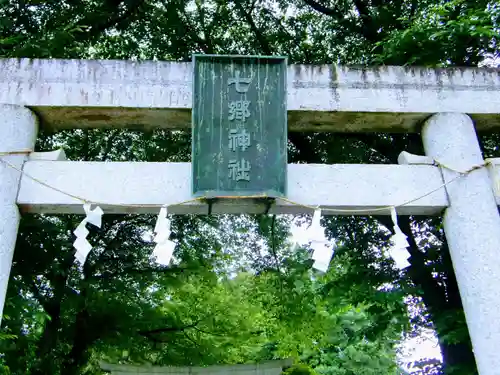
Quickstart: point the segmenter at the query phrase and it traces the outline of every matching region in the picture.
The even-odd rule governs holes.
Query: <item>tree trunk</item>
[[[440,347],[443,357],[443,365],[445,374],[458,375],[472,375],[477,374],[477,369],[474,355],[472,349],[472,345],[465,319],[462,303],[451,259],[447,242],[445,241],[441,249],[444,266],[446,270],[446,309],[442,310],[436,314],[435,322],[436,330],[440,339]]]
[[[32,375],[42,375],[55,373],[57,365],[54,361],[54,356],[53,352],[58,344],[58,332],[60,325],[60,305],[56,309],[55,314],[50,314],[51,319],[46,321],[43,333],[37,344],[37,362],[32,371],[31,372]]]
[[[402,217],[399,221],[401,229],[408,237],[410,245],[409,250],[412,257],[410,258],[411,266],[409,274],[414,284],[418,286],[423,292],[422,299],[429,313],[437,334],[440,347],[443,358],[443,372],[447,375],[472,375],[477,374],[476,364],[469,335],[464,316],[463,308],[447,244],[445,240],[440,249],[442,256],[442,264],[444,276],[439,277],[439,283],[432,274],[434,270],[425,264],[427,256],[419,250],[410,227],[410,217]]]
[[[61,370],[61,375],[78,375],[81,367],[87,363],[88,358],[87,350],[90,344],[90,340],[91,328],[88,323],[89,319],[89,314],[85,308],[78,313],[76,317],[74,335],[72,348],[66,360],[63,364],[63,368]]]
[[[477,371],[475,359],[469,343],[462,342],[456,344],[444,343],[440,343],[440,347],[443,357],[443,372],[447,375],[477,375]]]

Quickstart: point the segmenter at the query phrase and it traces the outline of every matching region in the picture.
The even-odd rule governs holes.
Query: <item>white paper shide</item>
[[[322,272],[327,272],[333,253],[333,247],[325,236],[324,229],[321,225],[321,209],[316,209],[314,212],[311,225],[307,230],[307,239],[310,243],[310,247],[313,249],[313,253],[312,257],[314,262],[312,267]]]
[[[156,245],[151,255],[156,258],[157,263],[164,265],[169,265],[173,255],[176,245],[177,244],[169,239],[171,232],[171,226],[170,221],[167,217],[167,208],[163,206],[160,210],[154,230],[155,234],[154,241]]]
[[[404,269],[410,266],[408,260],[410,256],[409,252],[407,251],[407,247],[409,247],[409,244],[407,240],[407,236],[402,232],[398,225],[396,209],[393,206],[391,209],[391,215],[392,221],[394,225],[394,234],[391,238],[393,245],[389,251],[390,257],[395,261],[396,268],[400,269]]]
[[[103,212],[101,208],[98,206],[92,210],[91,208],[91,204],[87,203],[83,205],[86,216],[73,232],[76,237],[76,239],[73,244],[73,246],[76,250],[75,257],[82,265],[84,264],[88,255],[92,249],[92,245],[88,242],[87,237],[89,233],[88,229],[86,228],[86,224],[89,223],[101,229]]]

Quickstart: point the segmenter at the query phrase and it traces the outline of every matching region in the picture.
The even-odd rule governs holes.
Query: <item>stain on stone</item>
[[[435,70],[434,68],[434,73],[437,86],[439,91],[442,91],[443,87],[442,74],[442,69],[436,68]]]
[[[374,70],[373,69],[372,67],[368,67],[364,65],[353,65],[355,66],[350,66],[342,70],[350,72],[348,71],[356,72],[360,75],[361,81],[366,82],[368,81],[368,73]]]
[[[403,68],[405,74],[411,73],[410,74],[414,77],[415,75],[415,71],[414,67],[408,65],[404,65]]]
[[[113,118],[111,116],[103,114],[84,114],[76,117],[76,118],[89,121],[109,121]]]
[[[330,70],[330,82],[336,87],[338,83],[337,65],[332,64]]]
[[[340,95],[338,91],[338,84],[339,86],[338,80],[337,67],[334,65],[332,65],[329,71],[330,75],[329,80],[330,78],[330,87],[332,91],[332,95],[335,102],[339,103],[340,99]]]
[[[294,68],[295,73],[294,71],[294,73],[295,77],[299,78],[301,75],[301,65],[295,65],[293,66]]]
[[[88,104],[88,92],[82,89],[81,88],[80,93],[81,95],[84,100],[84,102]]]
[[[453,85],[453,78],[455,74],[455,69],[446,69],[445,71],[449,81],[449,83]]]
[[[366,66],[362,65],[350,65],[348,66],[343,66],[343,69],[349,71],[358,71],[365,70],[366,68]]]

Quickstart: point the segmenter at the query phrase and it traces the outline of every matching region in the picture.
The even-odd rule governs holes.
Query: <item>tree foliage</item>
[[[311,272],[306,250],[295,249],[286,241],[290,220],[263,215],[237,218],[180,216],[173,218],[174,239],[178,242],[175,265],[162,268],[149,258],[153,246],[147,236],[155,222],[151,215],[105,215],[101,231],[91,230],[94,249],[83,268],[74,263],[71,232],[81,219],[71,215],[27,215],[23,218],[15,255],[0,344],[5,374],[95,374],[99,360],[176,365],[238,363],[291,356],[326,375],[397,374],[395,346],[403,331],[412,336],[422,328],[435,328],[443,356],[442,369],[431,361],[421,363],[421,373],[474,374],[476,370],[453,267],[439,217],[400,217],[400,226],[410,239],[411,267],[405,272],[396,272],[386,254],[391,225],[384,217],[333,217],[324,220],[329,234],[339,245],[327,276],[321,277]],[[386,64],[440,66],[477,66],[485,56],[498,56],[500,6],[494,2],[461,0],[443,1],[385,0],[212,0],[208,1],[166,0],[17,0],[0,2],[0,56],[13,57],[190,60],[191,53],[287,55],[292,63],[319,64]],[[185,132],[102,130],[87,129],[40,135],[37,147],[41,151],[63,146],[71,160],[189,161],[191,136]],[[419,135],[290,133],[289,162],[340,163],[395,163],[400,150],[423,154]],[[498,157],[498,137],[487,135],[481,137],[485,154]],[[407,320],[402,297],[415,312]]]

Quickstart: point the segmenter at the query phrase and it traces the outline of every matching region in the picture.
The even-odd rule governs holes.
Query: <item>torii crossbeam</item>
[[[500,367],[497,349],[500,344],[500,265],[497,254],[500,244],[500,217],[498,212],[500,172],[491,165],[486,168],[476,136],[476,130],[494,130],[500,127],[500,71],[484,69],[429,69],[390,67],[367,69],[327,66],[292,66],[288,67],[288,115],[289,131],[380,131],[397,132],[422,130],[423,144],[430,161],[436,160],[441,164],[367,165],[288,165],[288,199],[309,207],[320,206],[334,210],[348,210],[353,214],[390,214],[381,208],[409,203],[397,209],[401,214],[432,215],[444,212],[444,224],[480,375],[495,375]],[[191,65],[187,63],[151,62],[0,59],[4,79],[0,83],[0,153],[33,149],[39,123],[54,130],[75,127],[123,127],[188,129],[191,103]],[[18,154],[1,157],[14,167],[25,172],[23,177],[16,169],[0,163],[0,312],[3,306],[20,216],[19,212],[82,213],[81,201],[44,186],[41,182],[76,196],[101,203],[105,212],[128,213],[158,212],[158,208],[167,204],[171,213],[208,213],[207,205],[200,201],[182,205],[176,204],[190,199],[191,165],[187,163],[76,162],[59,160],[43,160]],[[243,203],[239,201],[217,203],[211,212],[232,213],[263,213],[261,205]],[[279,199],[269,212],[297,214],[311,210]],[[470,171],[461,177],[459,171]]]

